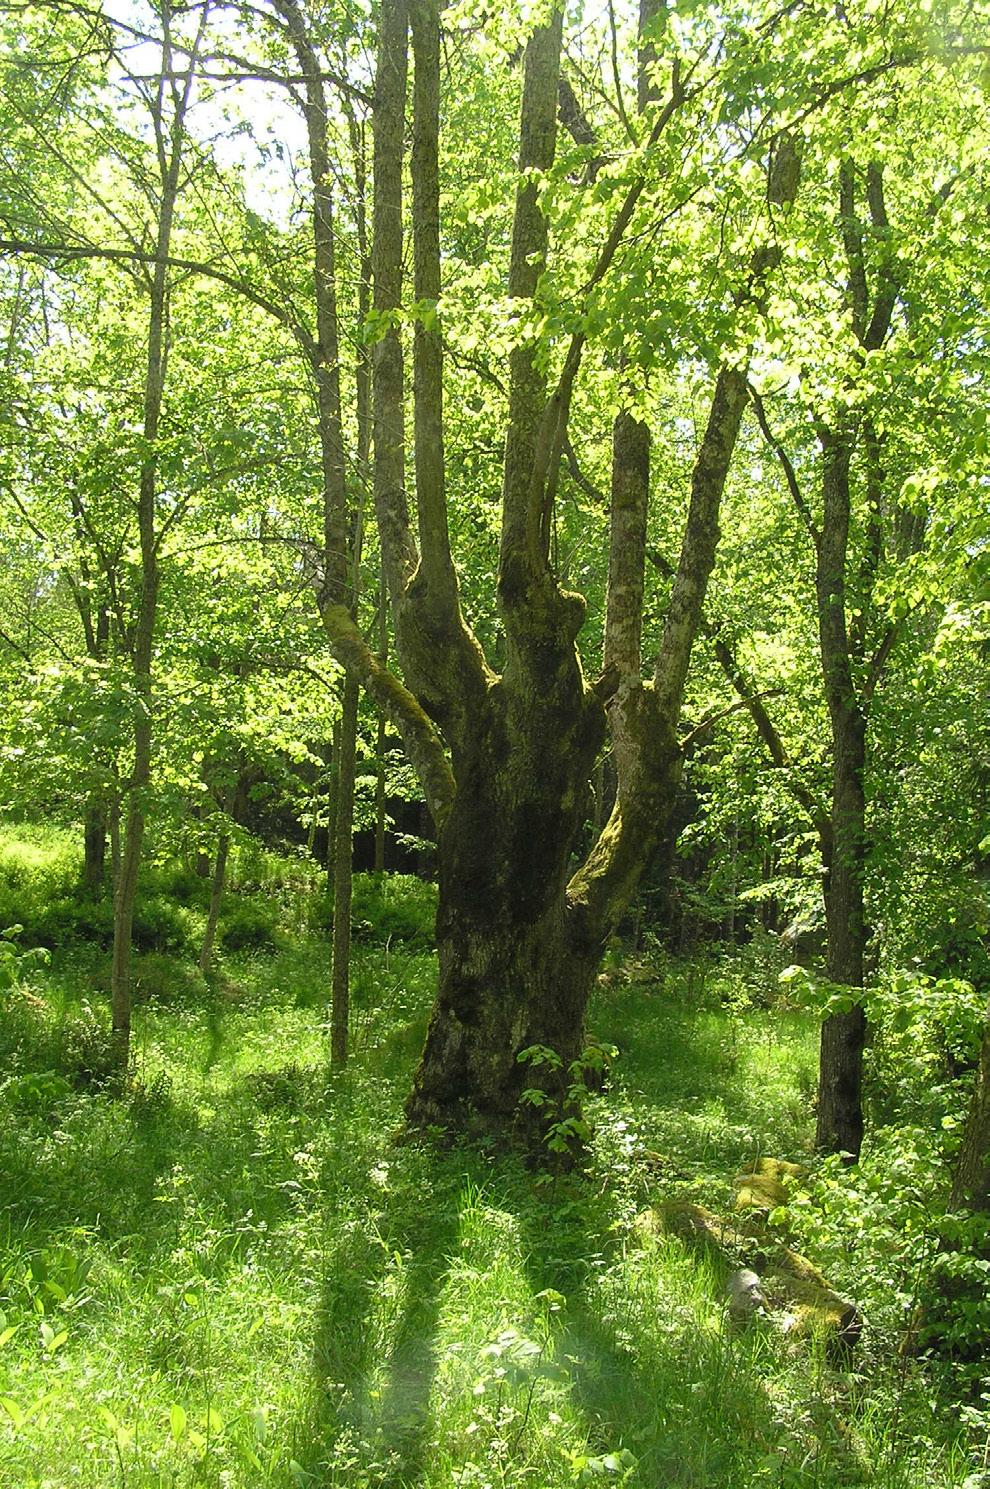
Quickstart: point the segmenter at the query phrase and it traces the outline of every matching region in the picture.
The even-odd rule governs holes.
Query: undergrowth
[[[869,1154],[855,1182],[826,1167],[817,1183],[845,1198],[829,1207],[809,1189],[791,1221],[799,1240],[861,1301],[869,1323],[858,1359],[838,1369],[819,1344],[792,1342],[770,1327],[730,1330],[718,1268],[638,1224],[643,1210],[677,1194],[727,1212],[736,1171],[764,1154],[810,1159],[816,1029],[806,1014],[779,1008],[773,982],[739,963],[703,968],[654,961],[605,978],[591,1016],[596,1037],[620,1049],[608,1087],[589,1104],[596,1129],[587,1171],[548,1179],[494,1148],[395,1141],[435,985],[435,958],[423,939],[433,892],[399,882],[368,883],[352,968],[352,1058],[344,1071],[328,1070],[325,1030],[329,950],[305,868],[258,859],[233,880],[240,915],[284,906],[270,942],[222,948],[216,973],[204,980],[187,951],[148,950],[137,958],[133,1070],[126,1083],[99,1076],[99,1055],[106,1032],[106,951],[80,935],[55,946],[50,964],[29,956],[0,999],[0,1483],[23,1489],[196,1489],[336,1489],[555,1489],[583,1485],[809,1488],[837,1484],[903,1489],[979,1483],[982,1420],[976,1395],[966,1418],[947,1412],[932,1373],[896,1348],[910,1286],[895,1257],[872,1263],[866,1233],[850,1255],[852,1215],[868,1215]],[[55,899],[78,870],[68,850],[43,870]],[[198,930],[203,901],[186,881],[182,907]],[[902,1292],[885,1312],[874,1299],[896,1274]]]

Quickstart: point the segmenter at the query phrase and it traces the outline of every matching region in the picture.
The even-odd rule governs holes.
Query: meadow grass
[[[79,1048],[105,1004],[105,952],[78,941],[28,976],[40,1005],[11,994],[0,1020],[0,1484],[11,1489],[351,1486],[355,1489],[495,1489],[620,1484],[644,1489],[862,1484],[898,1489],[960,1485],[975,1468],[920,1371],[874,1343],[853,1368],[836,1369],[820,1345],[791,1343],[771,1328],[728,1329],[719,1267],[637,1222],[650,1204],[678,1193],[726,1210],[739,1164],[766,1153],[797,1158],[809,1152],[815,1031],[802,1016],[722,1001],[718,974],[700,990],[693,970],[657,965],[657,979],[601,987],[591,1026],[621,1051],[606,1091],[591,1103],[597,1130],[587,1171],[548,1178],[493,1147],[395,1141],[435,982],[435,959],[412,934],[396,937],[398,890],[389,886],[389,940],[366,930],[354,953],[354,1056],[345,1071],[329,1071],[324,1027],[328,945],[303,905],[270,951],[227,954],[209,983],[195,976],[189,957],[158,953],[135,1013],[133,1078],[126,1087],[78,1079]],[[239,897],[304,894],[297,865],[280,877],[269,863]]]

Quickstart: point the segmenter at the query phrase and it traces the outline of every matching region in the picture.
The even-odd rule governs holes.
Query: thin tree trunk
[[[821,427],[823,515],[817,542],[816,589],[822,670],[832,735],[833,767],[831,838],[826,859],[825,900],[828,943],[827,970],[830,981],[851,990],[852,1007],[827,1018],[822,1028],[817,1135],[818,1147],[858,1159],[863,1139],[862,1066],[867,1027],[862,998],[867,930],[864,909],[866,846],[866,736],[873,678],[860,688],[855,684],[854,663],[863,664],[867,617],[881,551],[883,494],[882,445],[870,420],[862,426],[868,510],[858,583],[857,607],[848,618],[846,575],[851,515],[850,470],[857,430]],[[855,209],[856,170],[850,160],[840,164],[840,225],[848,269],[847,298],[856,335],[865,352],[876,351],[887,337],[900,284],[892,259],[880,264],[875,295],[870,295],[862,225]],[[883,190],[883,167],[872,161],[867,168],[867,201],[874,236],[889,237]]]
[[[318,425],[323,470],[324,568],[319,597],[324,620],[338,606],[352,623],[356,620],[361,549],[361,512],[350,514],[347,495],[340,369],[340,347],[331,162],[328,134],[328,114],[323,73],[305,13],[297,0],[274,0],[286,26],[305,81],[304,117],[306,122],[313,201],[314,298],[318,335],[312,364],[316,380]],[[341,724],[334,743],[338,763],[331,847],[331,889],[333,904],[331,987],[331,1060],[342,1065],[347,1056],[353,804],[359,682],[353,667],[346,668]],[[358,411],[358,469],[365,476],[368,465],[370,433],[368,364],[363,352],[358,361],[356,384]],[[363,267],[367,260],[364,226],[363,193],[359,226]],[[367,282],[362,275],[359,312],[363,321],[367,311]],[[363,151],[354,158],[359,180],[363,184]]]
[[[126,815],[115,894],[111,992],[112,1034],[117,1064],[125,1070],[129,1059],[131,1010],[130,965],[133,920],[145,822],[145,798],[151,778],[153,734],[153,693],[152,668],[159,583],[158,538],[156,529],[157,459],[155,452],[163,403],[167,357],[168,259],[181,170],[184,127],[207,12],[205,7],[182,90],[168,80],[173,69],[167,10],[163,14],[162,65],[157,94],[152,105],[161,184],[155,264],[150,291],[149,331],[144,390],[143,444],[147,453],[141,468],[138,498],[138,527],[141,562],[138,608],[132,654],[133,685],[136,697],[134,716],[134,763],[126,794]],[[163,100],[168,92],[173,102],[172,118],[166,129]]]
[[[988,1008],[982,1041],[976,1083],[971,1100],[951,1191],[950,1208],[980,1212],[990,1211],[990,1008]]]
[[[327,836],[328,851],[326,860],[327,874],[327,889],[329,900],[329,911],[332,920],[334,911],[335,875],[335,862],[334,855],[337,836],[337,819],[339,810],[341,767],[341,721],[338,716],[332,725],[331,748],[331,767],[329,787]]]
[[[112,1031],[117,1063],[124,1070],[129,1060],[131,1007],[130,984],[130,964],[133,921],[145,820],[144,796],[151,779],[152,739],[152,688],[151,665],[158,584],[157,562],[154,547],[154,470],[142,473],[142,499],[140,505],[143,565],[138,633],[134,654],[134,682],[137,699],[134,723],[134,763],[127,790],[127,802],[114,907],[114,938],[111,973],[111,1001]]]
[[[865,766],[865,729],[861,719],[851,716],[843,736],[835,740],[832,853],[825,888],[827,943],[826,970],[830,983],[849,989],[853,1004],[847,1011],[830,1014],[822,1024],[816,1142],[821,1149],[858,1158],[863,1140],[862,1067],[867,1023],[861,998],[866,935],[864,907],[865,809],[863,782]]]
[[[198,964],[200,969],[204,974],[208,972],[212,965],[216,933],[226,885],[226,875],[231,841],[230,834],[225,831],[219,836],[211,883],[211,892],[207,923]]]
[[[376,745],[375,821],[374,866],[376,874],[385,870],[385,857],[387,812],[385,752],[387,737],[387,721],[383,710],[378,710]],[[388,664],[388,641],[387,588],[383,568],[380,579],[379,602],[379,656],[383,666]]]
[[[120,798],[119,791],[115,791],[108,810],[108,823],[110,844],[111,866],[111,880],[115,899],[117,886],[120,877],[121,855],[121,829]]]
[[[386,773],[384,759],[387,742],[387,723],[383,715],[379,713],[377,724],[376,744],[375,818],[374,841],[374,871],[381,874],[385,869],[387,821]]]
[[[823,454],[823,521],[818,551],[816,581],[821,659],[831,727],[833,778],[830,857],[826,866],[825,897],[827,940],[826,972],[831,983],[850,989],[851,1008],[828,1016],[822,1026],[816,1142],[825,1151],[847,1153],[853,1161],[859,1157],[863,1134],[862,1063],[866,1031],[862,994],[866,931],[864,909],[866,718],[854,687],[846,614],[846,566],[850,518],[849,478],[852,447],[851,435],[820,431]]]
[[[334,865],[331,1000],[331,1061],[338,1066],[346,1063],[348,1052],[349,1002],[349,958],[351,923],[353,814],[358,706],[360,689],[356,679],[348,674],[345,679],[340,730],[340,771],[335,828],[333,859]]]

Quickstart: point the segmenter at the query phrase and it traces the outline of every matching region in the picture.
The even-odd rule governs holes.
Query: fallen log
[[[744,1272],[755,1279],[768,1316],[782,1333],[794,1338],[822,1338],[833,1360],[841,1361],[858,1340],[864,1323],[856,1304],[833,1289],[813,1263],[767,1234],[757,1236],[693,1202],[675,1200],[662,1203],[638,1217],[637,1227],[643,1234],[675,1236],[693,1248],[703,1251],[720,1267],[727,1284]]]

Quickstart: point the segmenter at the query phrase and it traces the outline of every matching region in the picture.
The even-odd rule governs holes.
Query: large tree
[[[203,248],[124,244],[103,253],[108,262],[152,265],[154,282],[182,273],[238,292],[294,338],[315,396],[314,489],[322,497],[319,539],[297,544],[309,565],[325,632],[336,659],[399,728],[439,829],[439,995],[408,1112],[415,1122],[514,1121],[524,1077],[517,1056],[529,1045],[553,1046],[565,1067],[581,1050],[585,1004],[605,938],[630,899],[666,825],[693,726],[681,722],[686,680],[718,543],[720,506],[749,402],[749,383],[771,359],[766,328],[798,315],[821,249],[793,206],[802,177],[821,195],[849,131],[872,132],[877,98],[914,99],[958,57],[970,54],[967,6],[947,7],[938,28],[920,27],[906,10],[851,4],[829,13],[753,1],[717,7],[642,3],[637,34],[625,34],[612,15],[570,39],[557,7],[475,21],[428,0],[388,0],[378,10],[373,110],[373,207],[365,222],[361,133],[370,101],[363,44],[368,18],[295,0],[271,0],[271,48],[228,11],[200,48],[209,76],[290,88],[305,120],[304,166],[292,179],[305,198],[309,246],[243,212],[243,232],[202,234]],[[379,550],[396,634],[392,667],[368,643],[355,608],[356,511],[368,454],[366,346],[372,350],[373,493]],[[597,834],[589,833],[588,783],[607,735],[618,774],[614,806]],[[195,14],[175,27],[161,97],[176,100],[193,73]],[[659,593],[644,578],[646,552],[661,525],[678,557]],[[819,442],[837,492],[849,430],[839,417]],[[405,355],[412,341],[412,417],[407,419]],[[357,418],[350,417],[340,373],[353,375]],[[289,506],[273,491],[265,512],[283,523]],[[824,565],[818,586],[826,618],[834,613]],[[151,529],[145,571],[154,582],[157,552]],[[9,245],[31,249],[46,223]],[[412,225],[411,283],[403,242]],[[155,476],[154,430],[144,465]],[[607,515],[593,493],[608,484]],[[363,340],[350,346],[355,311]],[[918,118],[905,102],[901,128]]]
[[[530,1045],[551,1046],[566,1064],[580,1053],[586,999],[605,938],[628,902],[669,815],[684,753],[678,729],[687,671],[718,539],[719,505],[744,413],[753,343],[787,243],[786,208],[796,192],[800,161],[794,128],[838,97],[911,63],[904,38],[858,22],[859,68],[845,69],[842,25],[814,34],[819,77],[774,71],[750,42],[776,28],[783,47],[812,44],[809,18],[706,16],[669,27],[666,11],[643,7],[641,123],[620,112],[628,134],[619,169],[606,169],[561,66],[562,18],[555,12],[531,29],[523,52],[517,185],[507,280],[509,314],[520,330],[509,345],[496,597],[501,633],[497,668],[464,618],[449,535],[442,383],[440,187],[438,177],[439,11],[429,0],[382,9],[375,102],[374,296],[379,337],[374,348],[375,501],[403,678],[387,672],[364,644],[342,606],[324,605],[324,620],[336,654],[392,712],[418,769],[440,832],[439,995],[408,1110],[413,1121],[451,1123],[470,1111],[501,1123],[513,1119],[523,1078],[517,1056]],[[651,666],[643,668],[643,578],[650,468],[649,440],[641,417],[620,417],[614,432],[604,664],[595,682],[587,679],[578,646],[587,603],[562,583],[554,549],[557,487],[582,362],[594,362],[596,329],[612,324],[607,344],[635,366],[632,395],[618,395],[632,414],[649,405],[651,356],[640,353],[649,339],[708,381],[707,406],[691,468],[684,533]],[[685,213],[688,200],[720,190],[726,195],[720,235],[704,212],[693,217],[690,250],[716,287],[708,302],[699,287],[693,339],[633,247]],[[402,337],[403,126],[407,85],[407,26],[414,60],[412,179],[415,523],[405,491]],[[587,782],[608,729],[619,776],[614,809],[591,850],[576,856],[586,819]],[[581,195],[606,207],[590,232],[580,209],[569,218],[585,257],[554,244],[563,267],[549,264],[549,202]],[[583,175],[555,165],[558,110],[584,137]],[[770,149],[769,177],[751,171]],[[643,315],[649,290],[661,301]]]

